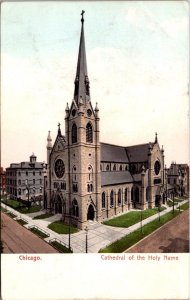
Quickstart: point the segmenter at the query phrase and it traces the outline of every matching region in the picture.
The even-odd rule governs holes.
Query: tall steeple
[[[84,28],[84,21],[83,14],[86,13],[82,10],[81,16],[82,14],[81,23],[81,32],[79,48],[78,60],[76,74],[75,82],[74,98],[77,104],[78,105],[80,101],[81,101],[85,102],[90,100],[90,92],[89,81],[87,73],[87,69],[86,54],[85,47]]]

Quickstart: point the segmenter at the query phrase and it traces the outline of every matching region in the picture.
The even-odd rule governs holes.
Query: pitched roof
[[[101,161],[110,162],[118,162],[122,163],[123,162],[127,163],[129,162],[125,149],[125,147],[109,144],[105,143],[101,143]]]
[[[131,146],[126,147],[126,149],[128,156],[130,162],[143,162],[148,160],[148,156],[149,148],[150,144],[152,147],[154,143],[145,143],[147,144],[143,144]]]
[[[131,146],[126,147],[115,145],[105,143],[101,143],[101,161],[109,162],[128,163],[143,162],[148,160],[148,157],[149,145],[153,146],[155,144],[153,143],[149,143]]]
[[[118,184],[129,183],[134,181],[129,171],[113,171],[109,172],[101,172],[101,186],[104,186]]]

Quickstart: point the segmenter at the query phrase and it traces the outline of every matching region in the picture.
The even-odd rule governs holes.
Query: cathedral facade
[[[133,208],[142,209],[152,208],[161,204],[164,199],[165,174],[164,169],[164,150],[160,148],[156,134],[154,141],[140,145],[130,146],[120,146],[100,142],[100,126],[99,109],[97,104],[93,107],[90,95],[90,86],[87,71],[87,67],[84,32],[84,20],[82,11],[81,26],[81,32],[76,75],[74,85],[74,97],[70,105],[66,104],[65,117],[65,133],[63,136],[59,125],[56,139],[53,145],[50,132],[47,139],[47,183],[45,193],[45,208],[49,211],[56,213],[60,213],[66,222],[71,221],[71,223],[81,229],[85,228],[88,220],[101,221],[129,210]]]

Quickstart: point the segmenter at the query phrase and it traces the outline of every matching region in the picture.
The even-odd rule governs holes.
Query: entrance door
[[[88,210],[87,216],[87,220],[94,220],[94,215],[95,215],[93,206],[91,205],[93,204],[90,204]]]

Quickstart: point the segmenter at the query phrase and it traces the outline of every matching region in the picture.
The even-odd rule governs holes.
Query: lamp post
[[[28,211],[29,209],[29,202],[30,204],[29,199],[29,188],[28,179],[25,180],[26,189],[28,193]]]
[[[159,201],[158,210],[159,220],[160,222],[160,203]]]
[[[71,235],[70,231],[71,221],[70,223],[71,219],[70,221],[71,217],[71,209],[69,206],[69,251],[70,249]]]
[[[86,233],[86,253],[88,253],[88,229],[87,225],[85,229]]]
[[[142,224],[143,218],[143,211],[141,207],[141,223],[140,221],[141,227],[141,233],[143,233],[142,225],[144,224]]]
[[[172,194],[173,202],[173,212],[172,212],[174,215],[174,190]]]

